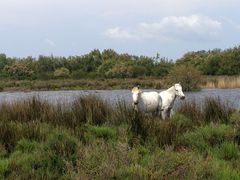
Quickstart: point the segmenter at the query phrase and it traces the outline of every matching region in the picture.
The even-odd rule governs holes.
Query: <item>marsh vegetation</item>
[[[158,117],[146,114],[136,114],[125,102],[118,102],[115,107],[95,96],[86,96],[77,98],[72,104],[61,103],[54,105],[36,98],[8,103],[2,103],[0,107],[0,178],[19,179],[77,179],[81,178],[88,179],[171,179],[239,179],[240,141],[240,112],[218,98],[207,98],[202,105],[195,101],[181,105],[171,120],[162,120]]]

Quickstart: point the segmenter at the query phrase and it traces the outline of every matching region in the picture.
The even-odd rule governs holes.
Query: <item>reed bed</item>
[[[154,115],[137,113],[124,102],[120,101],[115,106],[111,105],[99,98],[91,95],[77,98],[72,104],[52,104],[36,97],[12,103],[1,103],[0,108],[0,178],[5,179],[109,179],[218,179],[238,179],[240,175],[239,170],[240,150],[239,143],[240,129],[239,122],[240,112],[219,99],[208,98],[201,105],[196,102],[184,103],[170,120],[163,120]]]
[[[203,82],[201,84],[201,88],[240,88],[240,76],[215,76],[217,77],[209,76],[205,76],[207,77],[203,77]]]
[[[86,79],[76,80],[72,79],[58,80],[7,80],[0,80],[0,90],[3,91],[34,90],[67,90],[72,89],[70,90],[94,89],[92,90],[99,89],[131,89],[134,85],[139,85],[143,88],[155,88],[159,89],[164,87],[165,83],[164,84],[164,80],[156,78],[149,77],[147,78],[140,78],[132,79],[128,78],[120,79]]]

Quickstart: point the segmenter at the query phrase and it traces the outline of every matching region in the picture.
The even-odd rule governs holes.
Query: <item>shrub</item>
[[[222,124],[212,124],[212,123],[206,126],[202,127],[201,127],[191,132],[187,132],[182,135],[183,136],[178,137],[177,141],[178,145],[189,146],[199,152],[206,152],[210,146],[211,147],[220,146],[224,141],[228,141],[233,139],[234,133],[232,127]]]
[[[176,66],[172,68],[167,77],[167,82],[172,85],[173,84],[178,83],[180,82],[183,88],[183,92],[184,91],[198,90],[199,89],[199,85],[201,78],[201,73],[195,68],[189,65],[176,65]]]
[[[19,60],[21,61],[17,60],[19,61],[16,61],[10,65],[6,65],[4,68],[4,72],[5,71],[13,78],[18,80],[22,79],[31,78],[34,74],[34,72],[32,66],[33,62],[31,61]]]
[[[70,76],[70,71],[66,68],[62,67],[57,69],[54,71],[54,77],[57,78],[66,78]]]

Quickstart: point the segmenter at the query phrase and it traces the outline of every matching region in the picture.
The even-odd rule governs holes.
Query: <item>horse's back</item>
[[[160,97],[158,93],[156,92],[143,92],[141,96],[141,109],[142,109],[147,112],[152,112],[157,110],[159,106],[160,102]]]

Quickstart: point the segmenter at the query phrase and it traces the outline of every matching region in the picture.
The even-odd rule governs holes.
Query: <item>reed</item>
[[[240,88],[240,76],[215,76],[217,77],[210,76],[207,76],[203,77],[203,80],[201,84],[201,88]]]
[[[27,80],[0,80],[0,91],[8,91],[41,90],[72,90],[93,89],[91,90],[100,89],[131,89],[134,85],[139,85],[143,88],[155,88],[157,89],[164,88],[164,84],[165,84],[163,79],[153,78],[154,77],[150,77],[146,78],[139,78],[133,79],[129,78],[119,79],[86,79],[76,80],[72,79],[58,80],[31,80],[33,81]]]

